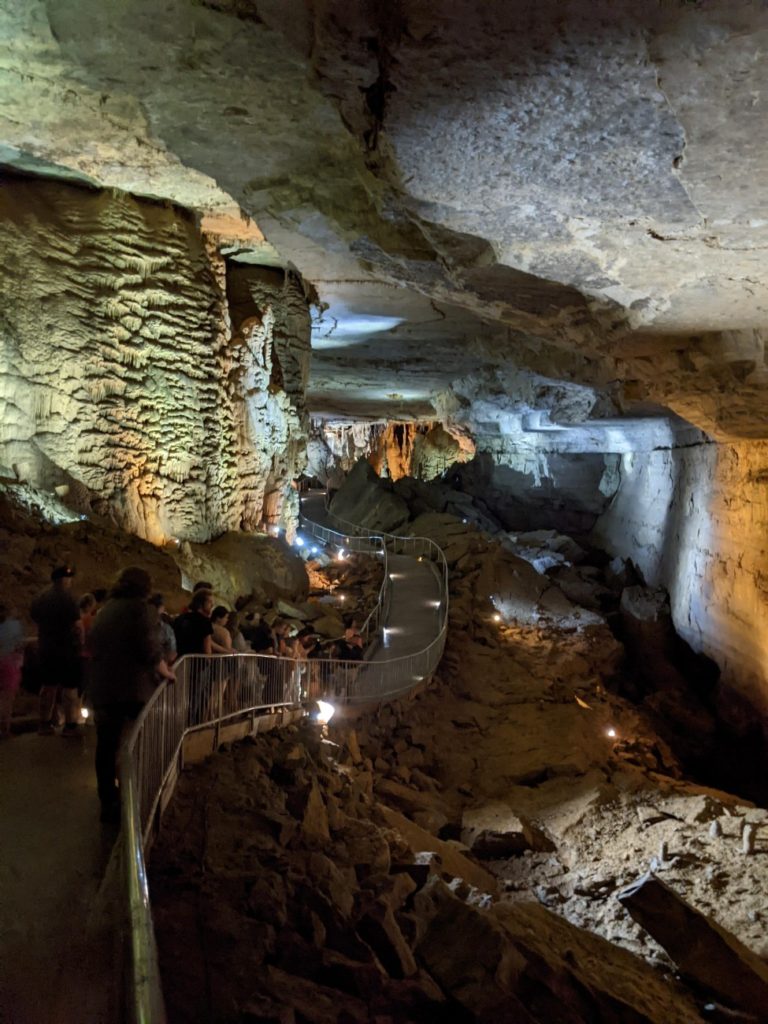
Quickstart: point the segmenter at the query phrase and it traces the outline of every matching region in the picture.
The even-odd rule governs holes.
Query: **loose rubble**
[[[308,723],[244,742],[183,775],[153,854],[151,867],[153,902],[169,1018],[173,1022],[278,1021],[282,1024],[397,1022],[636,1020],[688,1023],[700,1020],[693,999],[681,988],[662,979],[638,959],[571,925],[537,904],[509,905],[494,903],[494,879],[449,841],[430,840],[437,850],[422,849],[424,832],[378,801],[371,791],[372,773],[365,762],[359,770],[333,761],[334,746],[323,743],[317,726]]]
[[[412,699],[383,706],[376,714],[331,722],[329,745],[311,724],[243,744],[183,777],[152,858],[152,887],[172,1021],[519,1021],[699,1021],[709,1000],[708,1019],[727,1019],[733,1009],[716,1009],[726,998],[698,986],[686,992],[673,980],[678,967],[649,933],[634,922],[616,895],[650,870],[693,909],[733,935],[756,957],[766,958],[764,879],[768,842],[768,812],[726,792],[685,782],[675,752],[659,737],[647,712],[614,691],[624,652],[602,616],[570,604],[568,623],[541,598],[546,594],[532,566],[466,524],[432,516],[432,526],[451,563],[450,631],[438,678]],[[508,604],[496,613],[500,579],[501,565]],[[269,893],[254,915],[252,891]]]

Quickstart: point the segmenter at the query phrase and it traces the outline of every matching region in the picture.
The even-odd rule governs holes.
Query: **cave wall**
[[[231,330],[225,291],[226,266],[211,243],[202,236],[193,217],[178,208],[110,191],[85,189],[68,184],[6,176],[0,194],[0,464],[7,473],[46,488],[68,489],[67,500],[81,511],[107,514],[123,527],[158,544],[171,537],[202,542],[228,529],[255,528],[264,516],[280,515],[291,477],[301,468],[306,430],[303,400],[309,356],[309,318],[306,301],[294,283],[260,281],[250,321]],[[277,383],[272,372],[273,354],[287,345],[287,331],[294,349]]]
[[[724,686],[722,709],[732,719],[748,719],[755,709],[768,718],[768,489],[768,442],[747,441],[731,444],[706,443],[621,456],[619,487],[608,510],[601,516],[594,531],[595,541],[613,552],[633,559],[650,585],[662,585],[669,590],[675,627],[693,648],[712,657],[721,667]],[[750,706],[733,699],[735,694],[745,698]]]
[[[598,517],[606,508],[618,482],[616,471],[619,456],[611,453],[546,451],[521,445],[515,436],[481,436],[476,436],[477,454],[473,460],[457,468],[453,475],[462,490],[480,499],[506,530],[517,531],[552,529],[569,534],[581,535],[593,529]]]

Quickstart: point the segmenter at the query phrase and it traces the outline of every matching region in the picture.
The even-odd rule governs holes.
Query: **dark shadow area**
[[[721,712],[723,702],[744,700],[722,687],[719,668],[713,660],[694,651],[675,631],[665,591],[652,591],[658,598],[654,617],[643,618],[624,607],[607,617],[613,633],[625,647],[626,655],[622,670],[614,684],[618,692],[635,703],[648,715],[660,737],[667,743],[679,761],[686,777],[697,783],[726,791],[768,807],[768,755],[757,715],[739,715],[746,725],[738,729],[725,720]]]

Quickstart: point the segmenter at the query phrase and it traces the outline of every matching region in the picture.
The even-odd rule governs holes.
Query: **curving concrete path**
[[[391,587],[389,604],[385,620],[386,634],[369,661],[378,662],[415,653],[424,649],[434,640],[440,629],[440,604],[442,596],[439,577],[431,563],[425,560],[421,562],[409,556],[389,554],[388,561]],[[338,532],[340,528],[326,512],[323,494],[311,492],[301,500],[302,515],[313,522]]]

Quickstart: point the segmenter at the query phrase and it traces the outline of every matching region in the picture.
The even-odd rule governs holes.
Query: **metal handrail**
[[[345,535],[315,522],[302,514],[300,518],[302,529],[325,545],[334,544],[341,549],[356,553],[371,553],[371,549],[383,557],[383,577],[379,589],[376,603],[360,627],[361,635],[370,639],[373,633],[378,629],[386,602],[389,580],[387,548],[383,536],[376,534],[369,534],[362,537]]]
[[[306,529],[344,538],[346,549],[376,542],[384,554],[384,575],[376,607],[365,623],[381,623],[389,593],[387,553],[390,541],[412,548],[417,557],[432,557],[434,548],[441,570],[441,615],[438,635],[420,651],[388,659],[364,662],[334,659],[300,660],[276,656],[252,654],[183,656],[176,666],[176,683],[160,685],[138,717],[118,758],[121,793],[121,845],[130,940],[126,977],[126,1018],[129,1024],[164,1024],[166,1019],[149,898],[145,853],[159,819],[160,804],[175,771],[181,770],[185,737],[201,729],[215,727],[217,741],[223,724],[270,709],[297,707],[302,700],[322,698],[353,704],[373,703],[395,698],[415,688],[435,671],[444,650],[448,621],[448,568],[442,549],[428,539],[379,534],[360,537],[350,528],[344,535],[303,518]]]
[[[396,550],[392,553],[407,554],[406,547],[426,547],[426,550],[419,550],[417,557],[426,557],[440,565],[441,572],[442,608],[442,615],[443,625],[448,619],[449,583],[449,573],[447,560],[443,551],[436,543],[429,538],[417,535],[396,534],[378,530],[375,535],[383,540],[386,548],[390,545],[404,550]],[[344,536],[346,540],[350,540],[350,535],[355,536],[365,535],[365,528],[344,519],[331,511],[330,504],[326,490],[324,503],[327,515],[337,522],[346,532],[339,536]]]

